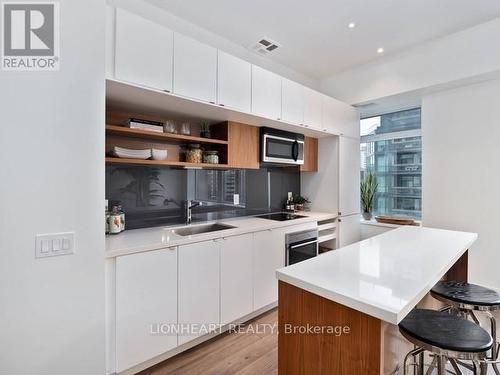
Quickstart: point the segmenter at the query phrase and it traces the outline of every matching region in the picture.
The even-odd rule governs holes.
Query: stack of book
[[[126,126],[133,129],[140,129],[157,132],[163,132],[163,124],[162,122],[133,118],[129,118],[126,123]]]

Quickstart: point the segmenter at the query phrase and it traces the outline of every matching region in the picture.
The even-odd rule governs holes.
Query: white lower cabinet
[[[253,266],[254,292],[254,310],[257,310],[278,300],[278,282],[276,276],[276,269],[280,268],[285,266],[285,231],[282,229],[274,229],[254,233]]]
[[[249,314],[253,311],[253,277],[252,268],[253,234],[243,235],[225,238],[221,242],[220,268],[221,276],[220,298],[221,314],[221,324],[231,323],[237,319]]]
[[[221,240],[213,240],[181,246],[178,249],[178,308],[180,329],[188,330],[188,332],[179,332],[178,343],[181,345],[203,335],[220,323],[220,244]]]
[[[285,233],[309,229],[301,225],[222,238],[170,248],[116,257],[116,372],[121,372],[151,359],[217,329],[219,325],[233,322],[278,301],[278,283],[275,270],[285,266]]]
[[[167,327],[174,326],[177,322],[177,247],[117,257],[116,264],[116,372],[120,372],[172,349],[177,346],[177,335],[168,334]],[[163,325],[165,334],[157,334],[159,326]]]

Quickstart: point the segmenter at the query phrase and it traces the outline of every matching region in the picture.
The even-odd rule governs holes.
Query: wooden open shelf
[[[151,160],[133,159],[127,158],[109,157],[105,157],[106,164],[113,165],[136,165],[159,166],[166,166],[184,168],[194,168],[217,169],[228,169],[228,164],[218,164],[196,163],[190,163],[177,161],[167,160],[162,161],[158,160]]]
[[[144,139],[150,139],[168,141],[172,142],[187,143],[210,144],[225,145],[229,144],[227,140],[223,140],[176,134],[162,133],[139,129],[133,129],[123,126],[107,124],[106,127],[106,134]]]

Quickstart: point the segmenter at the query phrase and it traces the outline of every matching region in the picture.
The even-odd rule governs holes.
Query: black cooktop
[[[268,214],[256,216],[259,218],[270,219],[268,220],[283,221],[292,220],[307,217],[305,216],[299,215],[292,213],[271,213],[273,214]]]

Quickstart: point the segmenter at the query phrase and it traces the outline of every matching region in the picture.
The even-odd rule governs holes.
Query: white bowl
[[[153,160],[167,160],[168,150],[156,149],[151,149],[152,157]]]

